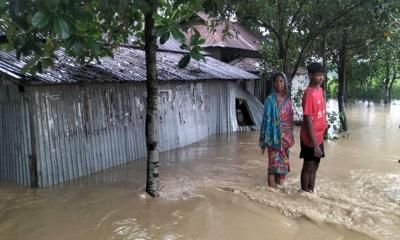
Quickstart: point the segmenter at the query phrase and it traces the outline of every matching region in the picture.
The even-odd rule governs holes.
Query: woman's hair
[[[284,85],[285,91],[286,96],[288,94],[287,90],[288,91],[287,89],[288,85],[287,87],[287,82],[285,74],[282,72],[277,72],[275,73],[274,73],[271,79],[272,83],[272,86],[275,90],[275,84],[276,80],[279,76],[283,78],[284,80],[284,81],[285,87]]]
[[[274,84],[276,80],[278,77],[278,76],[282,77],[285,81],[285,85],[286,83],[286,77],[284,73],[280,72],[276,72],[272,77],[272,83]]]

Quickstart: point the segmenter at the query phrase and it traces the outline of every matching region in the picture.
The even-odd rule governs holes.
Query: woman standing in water
[[[263,154],[267,148],[268,156],[268,186],[276,188],[276,184],[282,184],[286,175],[290,170],[289,159],[289,148],[294,145],[293,126],[293,105],[288,95],[287,81],[285,76],[283,73],[277,72],[272,78],[273,87],[272,92],[266,99],[264,105],[264,112],[260,135],[259,143]]]

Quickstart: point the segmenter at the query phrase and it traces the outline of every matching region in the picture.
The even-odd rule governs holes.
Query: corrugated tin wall
[[[145,157],[146,153],[145,138],[145,83],[136,83],[134,84],[94,84],[84,87],[68,85],[62,86],[42,86],[33,88],[35,109],[34,122],[37,130],[36,135],[36,149],[37,153],[39,186],[47,186],[59,183],[136,159]],[[236,122],[236,116],[230,114],[235,106],[227,103],[231,100],[232,88],[237,85],[226,81],[188,82],[170,82],[160,83],[159,106],[159,150],[164,151],[184,146],[193,143],[213,134],[233,131],[232,123]]]
[[[24,93],[20,92],[17,86],[14,85],[10,86],[0,86],[0,178],[25,186],[30,186],[30,172],[29,159],[31,151],[30,131],[28,109],[28,102],[24,100]]]
[[[34,130],[34,143],[37,161],[38,183],[40,187],[54,185],[133,160],[145,157],[146,153],[145,138],[145,107],[146,95],[144,82],[120,84],[92,84],[84,86],[72,85],[55,85],[26,87],[26,93],[20,93],[15,86],[1,87],[0,122],[1,130],[0,158],[1,178],[26,186],[30,186],[29,156],[31,152],[30,119]],[[249,93],[232,81],[169,81],[160,83],[159,94],[159,151],[175,149],[196,142],[214,134],[230,132],[238,130],[235,106],[235,98],[246,99],[257,125],[262,119],[262,105]],[[23,97],[29,93],[33,115],[29,116],[28,101]]]
[[[60,183],[72,179],[138,158],[143,157],[145,153],[144,131],[145,125],[144,121],[145,115],[143,88],[138,85],[115,84],[113,85],[90,85],[86,87],[72,86],[58,86],[36,87],[34,91],[34,100],[36,107],[34,121],[37,129],[36,136],[37,141],[36,149],[37,153],[39,186],[46,186]]]

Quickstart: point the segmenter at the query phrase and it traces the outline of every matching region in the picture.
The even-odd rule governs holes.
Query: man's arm
[[[313,145],[314,152],[314,156],[317,157],[321,157],[322,155],[321,149],[320,148],[317,143],[313,129],[313,125],[312,118],[310,115],[304,115],[304,119],[307,132],[310,138]]]

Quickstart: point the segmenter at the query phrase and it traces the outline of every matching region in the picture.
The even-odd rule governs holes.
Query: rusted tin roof
[[[226,23],[229,25],[229,34],[233,37],[226,36],[225,38],[223,33],[225,27],[225,23],[218,23],[215,27],[215,32],[211,32],[206,25],[196,25],[195,28],[199,31],[201,35],[206,41],[202,46],[205,47],[223,47],[236,48],[250,50],[254,51],[258,51],[260,47],[260,40],[253,35],[249,30],[239,24],[235,22],[230,21]],[[209,21],[211,20],[208,15],[203,13],[200,13],[197,15],[205,21]],[[188,33],[186,37],[190,37],[190,33]]]

